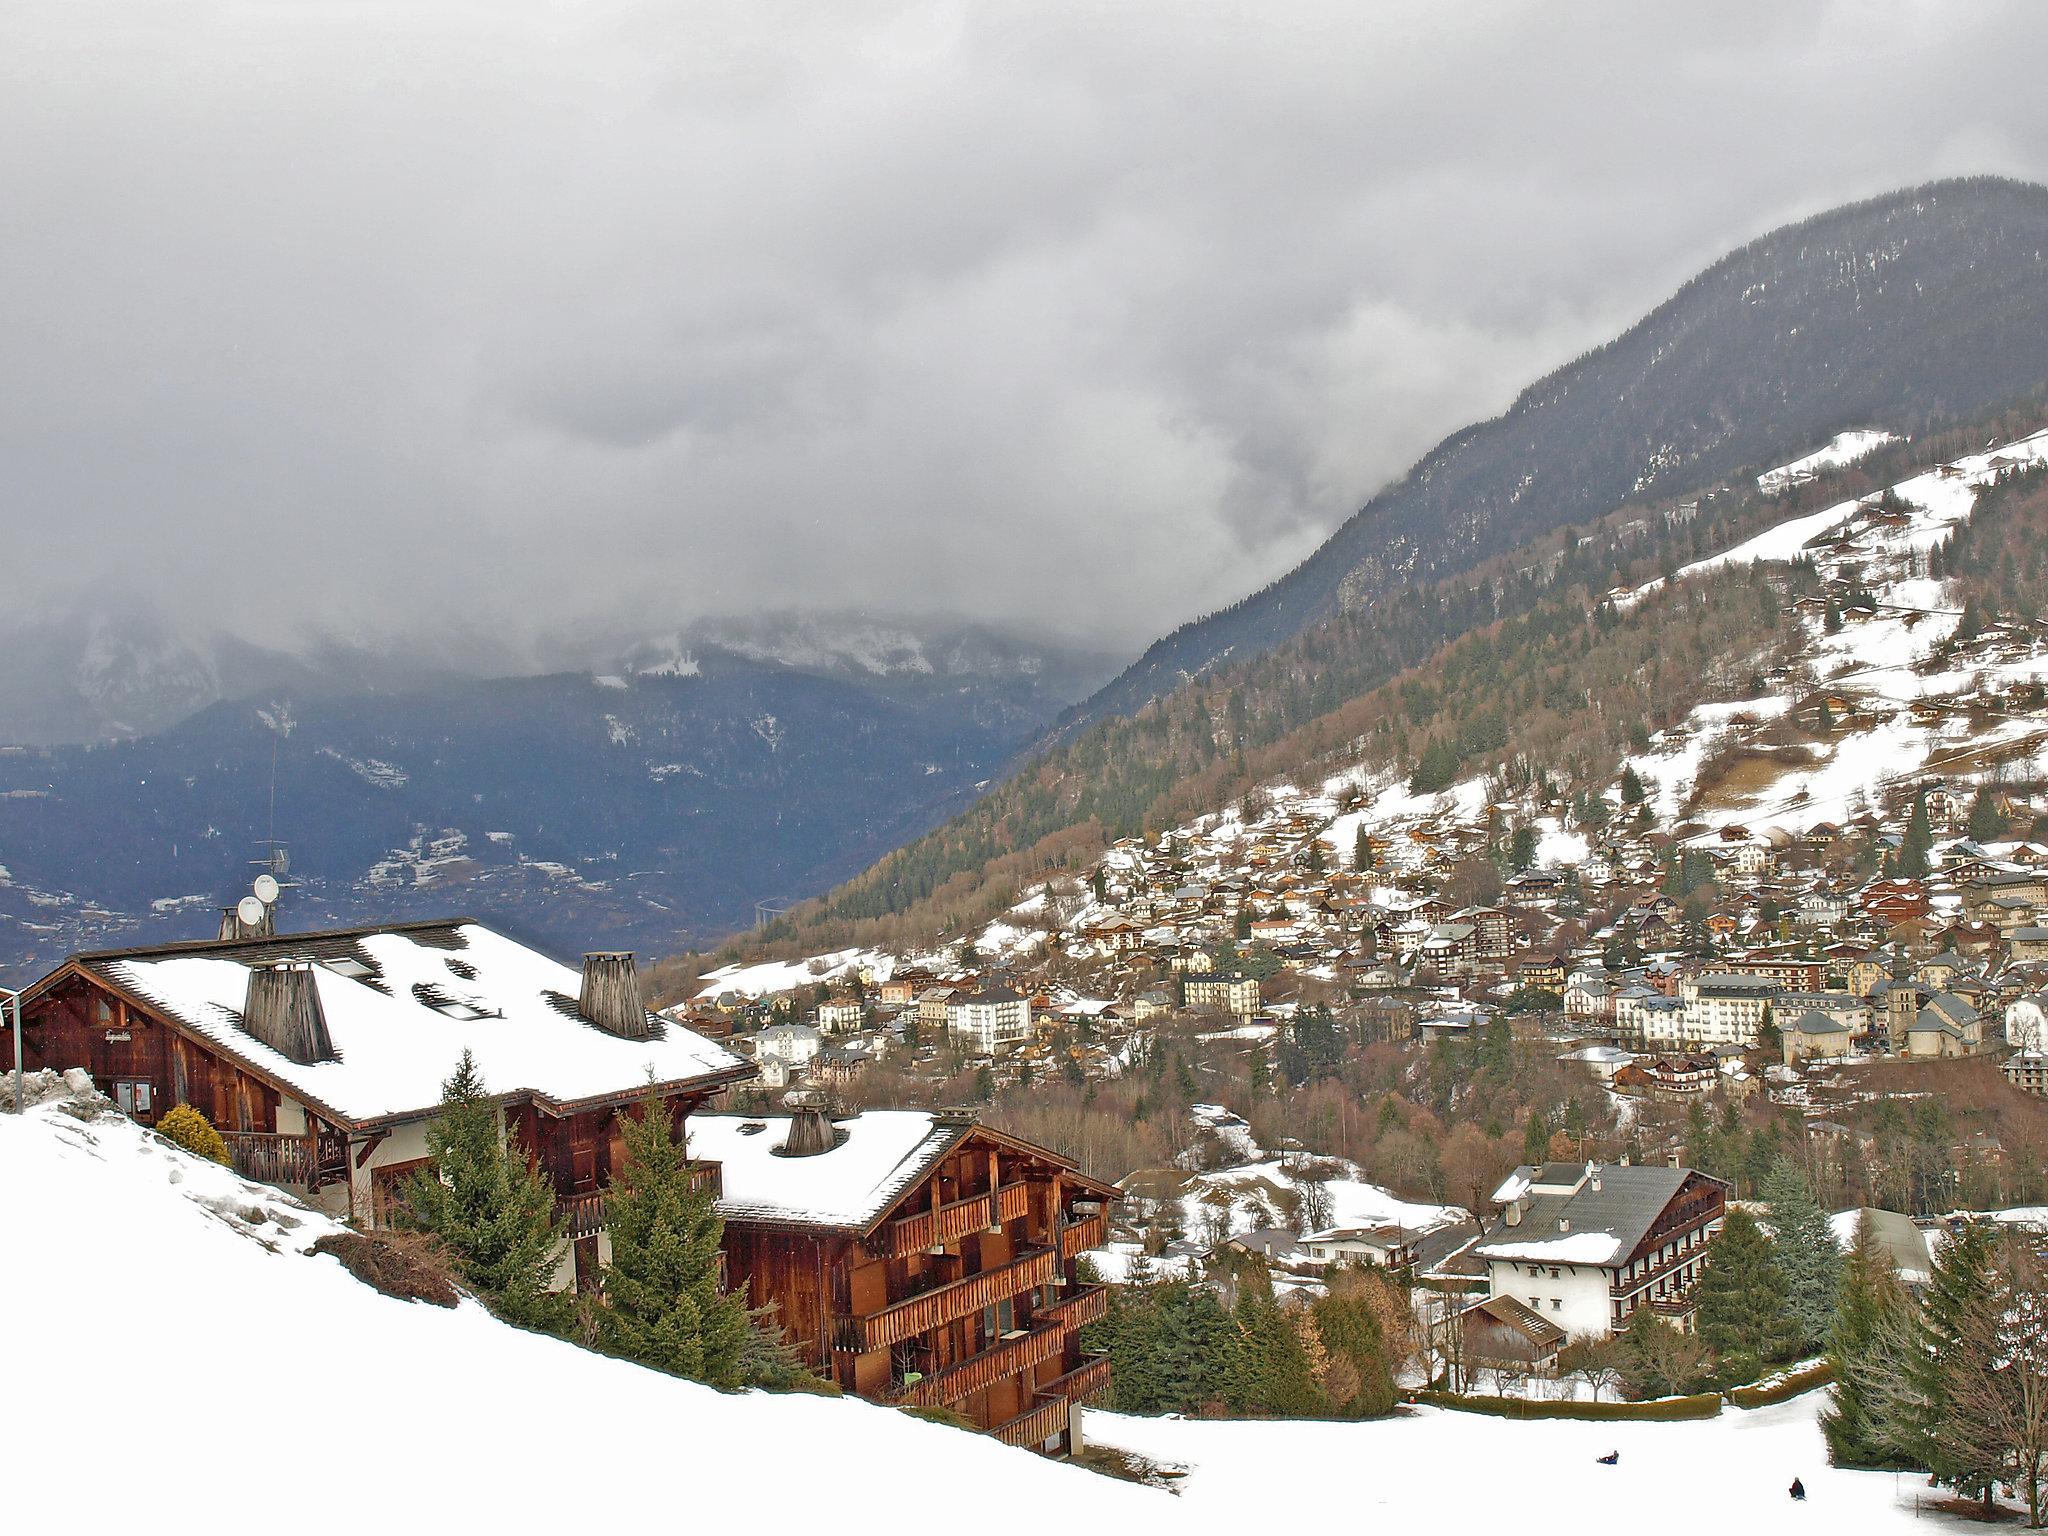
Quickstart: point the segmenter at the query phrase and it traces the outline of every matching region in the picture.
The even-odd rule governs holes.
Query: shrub
[[[1642,1402],[1606,1403],[1571,1401],[1545,1401],[1487,1396],[1467,1396],[1432,1390],[1416,1393],[1416,1400],[1444,1408],[1510,1418],[1597,1421],[1685,1421],[1718,1417],[1723,1402],[1718,1394],[1708,1393],[1658,1399]]]
[[[1833,1368],[1830,1362],[1824,1360],[1794,1371],[1790,1371],[1763,1383],[1735,1387],[1726,1395],[1735,1406],[1747,1409],[1764,1407],[1785,1401],[1830,1383],[1834,1378]]]
[[[158,1134],[196,1156],[225,1165],[231,1164],[231,1155],[223,1137],[201,1112],[189,1105],[180,1104],[167,1112],[159,1120],[155,1128]]]
[[[348,1231],[325,1235],[312,1245],[312,1253],[334,1256],[356,1279],[395,1299],[423,1301],[441,1307],[454,1307],[459,1297],[445,1252],[430,1237],[415,1233],[364,1233]]]

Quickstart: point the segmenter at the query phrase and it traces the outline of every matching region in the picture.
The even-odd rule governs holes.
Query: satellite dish
[[[254,928],[262,925],[265,915],[265,904],[252,894],[241,899],[236,910],[239,921],[245,926]]]
[[[280,887],[275,877],[267,872],[256,877],[253,883],[254,898],[267,905],[273,903],[278,899]]]

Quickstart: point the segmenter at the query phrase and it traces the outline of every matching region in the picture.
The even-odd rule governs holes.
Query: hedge
[[[1727,1395],[1736,1406],[1747,1409],[1760,1408],[1782,1402],[1833,1382],[1832,1364],[1823,1360],[1801,1369],[1787,1373],[1765,1384],[1735,1387]]]
[[[1635,1402],[1536,1401],[1494,1396],[1466,1396],[1431,1389],[1415,1393],[1415,1400],[1440,1407],[1507,1418],[1600,1421],[1683,1421],[1713,1418],[1721,1412],[1722,1400],[1718,1394],[1710,1393]]]

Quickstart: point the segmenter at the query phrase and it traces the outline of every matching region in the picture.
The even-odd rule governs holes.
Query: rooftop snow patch
[[[697,1114],[686,1121],[690,1156],[721,1163],[723,1194],[717,1206],[726,1217],[865,1230],[968,1132],[961,1124],[943,1125],[928,1111],[873,1110],[836,1122],[839,1143],[829,1151],[799,1158],[781,1155],[792,1116],[781,1115]]]
[[[358,1122],[430,1112],[440,1103],[441,1086],[465,1049],[472,1051],[489,1091],[496,1094],[531,1092],[558,1104],[631,1093],[653,1079],[668,1084],[745,1068],[742,1059],[678,1024],[663,1022],[660,1038],[629,1041],[564,1012],[581,993],[580,972],[478,924],[461,922],[433,932],[455,942],[429,942],[416,928],[368,933],[352,944],[371,964],[369,975],[322,961],[312,967],[321,1005],[339,1059],[303,1065],[263,1044],[239,1025],[251,968],[245,960],[205,950],[114,957],[87,962],[110,979],[300,1094],[306,1101]],[[289,939],[262,945],[266,959],[284,959],[293,947]]]

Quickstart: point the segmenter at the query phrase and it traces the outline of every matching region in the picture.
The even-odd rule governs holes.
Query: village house
[[[76,954],[23,992],[26,1065],[85,1068],[124,1111],[148,1125],[175,1105],[192,1104],[222,1132],[238,1173],[300,1191],[312,1204],[368,1227],[384,1225],[405,1182],[430,1164],[426,1132],[440,1113],[441,1087],[467,1049],[499,1107],[505,1134],[552,1186],[569,1239],[559,1280],[591,1283],[608,1251],[602,1199],[621,1145],[617,1116],[655,1094],[679,1122],[730,1084],[752,1078],[755,1069],[732,1051],[646,1011],[631,954],[587,954],[581,973],[470,919],[455,919]]]
[[[1851,1029],[1836,1017],[1809,1008],[1781,1027],[1783,1062],[1789,1066],[1803,1061],[1819,1059],[1837,1059],[1847,1056],[1853,1048],[1853,1037]]]
[[[1214,1008],[1247,1020],[1257,1016],[1260,1006],[1260,984],[1256,978],[1236,973],[1212,973],[1205,975],[1188,975],[1183,983],[1185,1005],[1189,1008]]]
[[[1344,1263],[1361,1264],[1397,1271],[1411,1271],[1416,1259],[1415,1232],[1395,1225],[1379,1225],[1367,1227],[1338,1227],[1303,1234],[1300,1241],[1307,1257],[1320,1263]]]
[[[1556,1163],[1517,1168],[1493,1194],[1499,1224],[1474,1246],[1473,1253],[1487,1265],[1488,1296],[1513,1298],[1570,1337],[1605,1338],[1644,1307],[1663,1319],[1689,1328],[1694,1311],[1694,1287],[1709,1244],[1724,1215],[1728,1185],[1688,1168]]]
[[[952,1410],[1009,1444],[1065,1455],[1082,1448],[1081,1406],[1109,1386],[1109,1359],[1082,1353],[1078,1330],[1106,1312],[1106,1291],[1079,1283],[1076,1258],[1107,1240],[1105,1207],[1116,1194],[1058,1155],[976,1123],[971,1113],[875,1110],[837,1120],[826,1116],[820,1098],[805,1093],[779,1115],[699,1114],[687,1122],[691,1157],[719,1166],[728,1276],[756,1307],[772,1304],[787,1335],[811,1366],[846,1390],[877,1402]]]
[[[862,1000],[858,996],[830,998],[820,1003],[816,1011],[817,1030],[826,1035],[844,1035],[858,1032],[864,1023],[864,1010]]]
[[[979,991],[950,997],[946,1003],[945,1023],[954,1043],[972,1052],[990,1056],[1011,1051],[1031,1038],[1032,1024],[1030,1000],[1004,985],[990,985]]]

